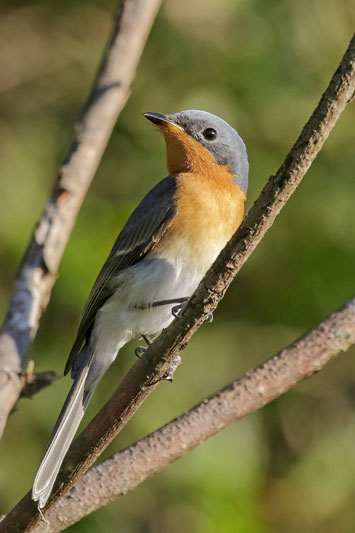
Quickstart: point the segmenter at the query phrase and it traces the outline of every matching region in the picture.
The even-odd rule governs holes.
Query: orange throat
[[[161,128],[164,134],[167,147],[167,154],[169,174],[178,177],[178,186],[176,197],[177,213],[164,239],[165,245],[169,242],[175,254],[191,254],[191,258],[200,264],[200,268],[203,273],[208,269],[225,245],[242,222],[244,211],[245,194],[234,181],[235,176],[230,172],[230,167],[218,165],[212,154],[197,141],[177,127]],[[156,252],[160,248],[159,243]]]
[[[165,139],[167,151],[167,162],[168,170],[170,175],[175,175],[179,173],[192,172],[202,174],[208,177],[211,173],[215,174],[222,167],[217,164],[213,155],[200,143],[195,139],[177,126],[169,123],[161,127]]]

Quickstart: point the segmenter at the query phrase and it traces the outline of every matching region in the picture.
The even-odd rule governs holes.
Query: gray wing
[[[176,212],[175,198],[176,188],[176,177],[167,177],[158,183],[143,199],[134,211],[123,228],[116,241],[93,286],[83,311],[76,338],[67,361],[64,373],[67,374],[73,364],[75,358],[80,351],[89,336],[98,310],[114,292],[113,284],[110,282],[120,271],[141,261],[161,238],[170,224]]]

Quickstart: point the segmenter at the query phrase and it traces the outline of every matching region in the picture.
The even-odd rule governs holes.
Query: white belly
[[[145,309],[139,309],[157,301],[191,296],[209,267],[225,243],[211,249],[207,257],[204,254],[204,261],[200,261],[202,257],[195,254],[186,243],[181,242],[178,250],[174,249],[166,250],[165,254],[157,257],[152,254],[139,263],[123,271],[115,281],[116,290],[98,312],[93,333],[92,340],[95,345],[95,352],[100,353],[100,358],[105,354],[112,361],[120,348],[130,340],[143,334],[152,335],[157,335],[173,321],[172,308],[177,304],[172,304]]]

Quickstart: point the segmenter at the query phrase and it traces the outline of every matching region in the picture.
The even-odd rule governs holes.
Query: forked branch
[[[9,414],[20,395],[24,381],[21,377],[25,357],[38,329],[40,318],[48,303],[60,261],[78,212],[98,166],[117,118],[129,95],[130,87],[138,63],[161,0],[123,0],[115,17],[111,36],[95,81],[81,118],[76,127],[76,132],[68,153],[55,181],[50,197],[36,226],[27,249],[22,260],[14,289],[0,334],[0,438],[3,432]]]
[[[50,509],[57,501],[93,463],[103,450],[127,422],[142,403],[154,389],[158,381],[162,377],[177,354],[220,301],[232,280],[270,227],[281,209],[296,189],[321,148],[340,115],[355,94],[355,38],[353,38],[337,70],[314,112],[276,175],[271,177],[241,226],[208,272],[189,302],[181,317],[173,322],[148,349],[140,360],[132,367],[115,393],[109,401],[73,444],[68,454],[45,511]],[[7,516],[0,525],[0,532],[33,531],[40,518],[35,504],[29,492]],[[297,377],[297,367],[288,370]],[[255,395],[260,395],[261,391],[256,388]],[[274,366],[266,372],[271,374]],[[217,402],[219,410],[224,407]],[[282,360],[279,355],[275,361]],[[256,374],[257,381],[260,370]]]
[[[302,380],[321,370],[329,361],[355,343],[355,297],[341,309],[323,321],[309,333],[258,367],[203,401],[198,405],[156,431],[100,464],[91,468],[55,506],[45,513],[45,517],[49,522],[48,533],[60,531],[78,521],[89,514],[124,495],[135,488],[147,478],[178,459],[234,422],[238,421],[275,399]],[[44,532],[44,525],[41,521],[33,531]]]

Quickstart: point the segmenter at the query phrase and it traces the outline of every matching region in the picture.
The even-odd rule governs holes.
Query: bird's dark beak
[[[178,130],[183,131],[182,127],[175,123],[172,116],[156,113],[146,112],[148,113],[144,113],[144,117],[146,118],[163,130],[167,130],[170,131],[178,129]]]

